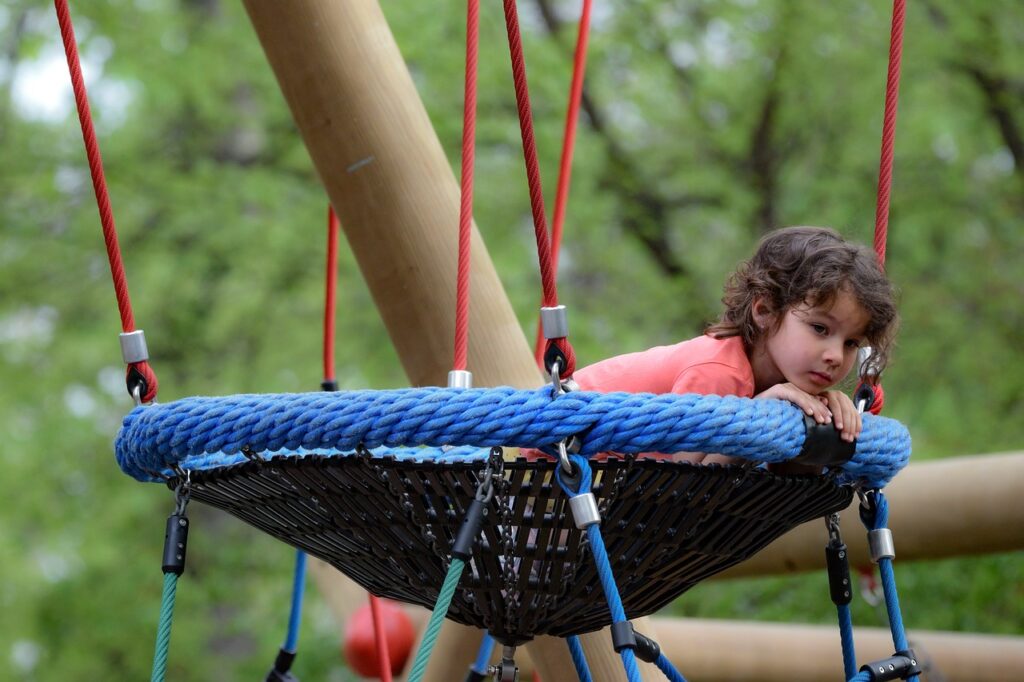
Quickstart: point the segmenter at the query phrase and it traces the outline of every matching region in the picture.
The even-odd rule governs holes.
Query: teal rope
[[[165,677],[175,598],[178,575],[172,572],[164,573],[163,595],[151,678],[151,682],[163,682]]]
[[[453,558],[430,619],[416,656],[412,670],[408,678],[408,682],[420,682],[424,674],[429,657],[450,604],[465,564],[463,560],[458,558]]]

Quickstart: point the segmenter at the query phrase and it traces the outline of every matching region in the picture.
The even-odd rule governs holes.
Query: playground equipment
[[[294,68],[298,70],[308,69],[304,74],[308,75],[311,64],[307,55],[298,53],[294,47],[297,43],[288,44],[283,36],[287,35],[289,25],[307,30],[319,20],[330,26],[336,25],[332,22],[349,11],[370,11],[364,7],[354,8],[317,8],[306,6],[300,8],[288,7],[287,16],[281,16],[281,10],[254,1],[247,6],[259,33],[284,90],[309,147],[324,180],[335,206],[344,207],[352,206],[355,214],[351,216],[342,215],[342,220],[365,273],[369,279],[380,278],[379,286],[385,291],[390,288],[394,294],[396,287],[402,290],[402,302],[384,303],[384,298],[375,287],[375,283],[371,281],[371,287],[378,297],[386,322],[392,318],[389,328],[411,377],[420,374],[425,379],[432,372],[424,370],[422,366],[429,366],[430,360],[417,358],[433,344],[429,334],[420,334],[419,324],[423,324],[423,329],[434,328],[437,319],[444,319],[444,314],[430,320],[416,319],[428,313],[429,309],[438,307],[438,297],[434,293],[435,288],[427,286],[410,286],[407,279],[399,280],[394,274],[402,270],[403,264],[424,259],[424,250],[439,254],[438,261],[450,263],[450,257],[441,254],[450,254],[445,247],[439,245],[433,232],[418,236],[416,226],[411,229],[404,219],[392,222],[390,226],[394,231],[388,232],[389,224],[382,225],[380,221],[371,219],[368,215],[359,215],[364,210],[357,207],[357,202],[347,201],[346,192],[370,192],[381,179],[381,168],[393,164],[390,172],[396,173],[396,177],[388,177],[385,186],[400,192],[409,191],[402,196],[415,196],[423,191],[422,186],[427,188],[424,198],[442,208],[445,203],[444,199],[453,199],[450,195],[446,197],[443,191],[432,192],[431,190],[441,190],[441,186],[445,185],[446,175],[450,179],[450,171],[444,163],[439,164],[427,154],[420,160],[432,162],[419,165],[415,180],[403,175],[400,164],[394,161],[401,157],[407,157],[411,151],[420,149],[418,145],[408,145],[409,139],[401,139],[397,142],[388,142],[383,139],[370,141],[351,135],[351,131],[346,131],[333,127],[330,122],[330,117],[324,118],[325,111],[343,118],[345,113],[353,113],[358,121],[360,114],[367,115],[371,113],[374,106],[384,106],[389,109],[396,107],[400,109],[409,107],[408,111],[399,112],[401,116],[408,116],[411,125],[408,129],[402,128],[401,136],[409,135],[410,131],[423,135],[425,140],[432,137],[429,133],[429,123],[424,129],[425,115],[412,104],[406,104],[406,100],[401,97],[391,98],[387,88],[373,88],[382,91],[382,97],[378,101],[366,103],[352,102],[344,103],[331,101],[331,95],[326,91],[329,87],[309,86],[309,79],[302,80],[305,84],[300,93],[298,88],[288,86],[287,80],[295,75],[289,73],[289,69]],[[317,396],[308,400],[304,398],[290,399],[269,407],[269,412],[259,413],[266,406],[255,400],[245,404],[249,414],[263,416],[243,417],[237,422],[246,422],[246,428],[254,425],[259,426],[261,421],[263,426],[270,425],[269,430],[255,429],[227,434],[223,430],[213,429],[212,441],[204,441],[192,431],[173,431],[183,423],[191,421],[212,421],[219,420],[246,401],[211,404],[209,412],[202,413],[207,406],[197,407],[198,403],[182,404],[168,407],[161,414],[171,414],[170,420],[178,425],[172,428],[169,422],[160,422],[161,412],[150,408],[140,408],[139,412],[130,418],[127,433],[132,434],[132,429],[136,429],[135,435],[128,435],[122,443],[122,463],[139,478],[157,478],[161,476],[172,475],[174,484],[188,483],[193,495],[199,498],[210,493],[209,501],[214,501],[213,493],[220,485],[224,498],[234,501],[238,499],[238,488],[233,488],[227,478],[235,474],[252,475],[253,479],[247,482],[241,477],[238,484],[242,489],[255,488],[257,495],[267,492],[269,488],[264,473],[278,471],[277,478],[284,480],[285,488],[296,489],[296,481],[303,475],[291,472],[280,475],[298,460],[320,463],[315,451],[330,448],[346,447],[358,452],[359,456],[344,461],[336,460],[327,467],[340,463],[344,466],[354,463],[355,468],[363,466],[369,470],[355,480],[361,485],[376,477],[377,481],[383,484],[381,491],[388,490],[397,495],[402,504],[399,509],[393,510],[391,514],[410,514],[409,509],[404,506],[405,501],[404,495],[409,497],[408,503],[414,507],[411,513],[413,520],[426,521],[435,516],[446,516],[451,512],[457,518],[471,507],[469,499],[481,493],[485,496],[489,493],[486,478],[482,480],[469,476],[463,476],[461,482],[456,475],[452,487],[444,488],[440,480],[431,481],[429,486],[410,483],[412,487],[404,490],[399,489],[405,484],[405,480],[397,481],[411,476],[408,471],[424,470],[430,467],[419,466],[408,470],[397,468],[398,474],[394,477],[382,476],[376,466],[388,468],[401,459],[385,460],[379,465],[373,463],[378,454],[369,454],[359,447],[378,442],[385,444],[406,444],[414,441],[405,439],[406,435],[398,435],[393,431],[383,431],[383,427],[378,423],[357,431],[356,435],[346,434],[333,424],[319,432],[335,434],[330,438],[338,438],[341,432],[340,440],[317,440],[318,436],[310,436],[308,432],[298,435],[291,433],[273,433],[281,430],[288,431],[285,425],[292,416],[299,416],[299,423],[304,425],[312,423],[315,431],[326,422],[333,422],[335,418],[350,408],[336,405],[333,397]],[[465,440],[477,446],[508,445],[516,445],[555,444],[587,428],[595,428],[596,422],[591,418],[586,428],[582,428],[583,422],[571,423],[566,426],[553,427],[541,435],[538,440],[536,434],[530,434],[530,440],[517,441],[508,432],[494,433],[484,430],[473,433],[468,436],[464,433],[459,434],[460,439],[466,436]],[[541,391],[521,391],[498,395],[482,392],[472,393],[472,400],[477,402],[469,407],[479,410],[499,410],[506,407],[512,412],[521,411],[527,404],[540,401]],[[891,450],[883,453],[889,460],[879,469],[869,469],[878,462],[857,461],[855,454],[853,461],[853,471],[846,472],[856,479],[858,473],[868,472],[865,481],[874,485],[883,484],[904,462],[905,450],[898,445]],[[640,451],[652,449],[651,443],[661,443],[664,448],[688,449],[678,441],[660,441],[656,439],[670,428],[666,426],[661,428],[661,433],[647,434],[642,444],[638,441],[623,441],[623,446],[611,436],[606,440],[590,445],[591,450],[585,450],[588,446],[585,441],[583,452],[595,452],[601,449],[611,447],[621,451]],[[407,393],[397,397],[395,401],[402,402],[414,411],[418,409],[418,405],[439,401],[440,411],[453,410],[456,403],[469,395],[470,391],[454,392],[440,392]],[[365,78],[367,67],[365,58],[370,55],[365,53],[356,55],[362,59],[349,61],[345,59],[330,59],[313,67],[313,72],[324,76],[321,70],[337,68],[343,71],[358,63],[359,74],[351,73],[347,76],[353,78]],[[361,36],[334,33],[330,35],[324,35],[325,44],[331,45],[331,49],[342,52],[349,49],[366,50],[372,49],[364,42],[360,42]],[[563,405],[570,405],[565,411],[579,413],[592,403],[600,404],[602,399],[571,395],[567,397],[559,396],[548,402],[552,405],[557,405],[559,400],[563,403],[554,409],[560,411]],[[767,458],[775,457],[783,459],[796,455],[803,438],[797,438],[794,434],[799,432],[795,424],[784,424],[780,427],[789,440],[789,448],[780,448],[774,455],[769,454]],[[694,476],[699,478],[718,477],[724,479],[733,487],[742,487],[761,475],[750,471],[742,476],[731,473],[725,476],[721,476],[713,472],[700,472]],[[267,458],[262,452],[276,452],[286,449],[294,450],[296,447],[314,451],[313,456],[307,458],[304,453],[296,453],[300,456],[279,462],[271,461],[268,465]],[[440,507],[425,507],[416,510],[416,502],[412,501],[410,490],[420,493],[424,490],[429,490],[428,495],[440,499],[444,504]],[[579,533],[572,535],[575,531],[569,527],[541,525],[533,528],[539,531],[548,533],[552,536],[558,536],[563,529],[570,534],[567,546],[579,545]],[[425,444],[448,445],[457,442],[452,439],[451,430],[416,438]],[[437,541],[442,541],[442,550],[446,549],[443,545],[445,540],[450,545],[457,534],[449,531],[434,532],[431,539],[425,535],[420,539],[426,541],[426,549],[437,549],[432,544]],[[560,519],[564,516],[564,497],[557,501],[557,488],[549,485],[548,490],[542,494],[555,496],[542,499],[546,503],[550,498],[556,506],[552,511],[552,516]],[[540,628],[528,629],[519,631],[509,628],[501,633],[507,642],[517,642],[520,636],[530,636],[545,631]],[[374,68],[369,70],[375,74],[387,72],[388,68],[394,68],[400,80],[408,81],[407,77],[403,80],[398,72],[404,71],[404,66],[391,65],[373,59]],[[874,435],[878,441],[890,441],[893,435],[900,435],[898,430],[884,430],[885,420],[878,420],[879,430]],[[502,621],[498,614],[484,615],[480,619],[471,622],[500,628]],[[485,340],[481,349],[479,340],[476,351],[471,344],[470,351],[471,357],[476,353],[494,352],[502,344],[490,344]],[[699,406],[695,404],[685,405],[683,401],[669,399],[667,409],[671,411],[685,408],[706,409],[703,405]],[[538,497],[533,497],[528,504],[520,507],[512,507],[511,514],[520,514],[525,517],[530,506],[534,509],[538,508]],[[850,501],[847,494],[844,500],[841,496],[825,505],[827,510],[842,508]],[[296,504],[290,509],[299,508],[298,514],[308,521],[310,508],[297,500],[293,500]],[[369,398],[353,410],[374,410],[373,402],[382,396],[377,395]],[[513,554],[507,554],[504,562],[498,566],[502,575],[506,572],[506,567],[521,557]],[[537,382],[537,375],[531,364],[529,372],[524,371],[524,382],[528,385]],[[193,473],[194,478],[186,477],[183,471],[197,472],[202,471],[207,466],[211,467],[209,479]],[[763,460],[772,447],[760,442],[757,452],[758,458]],[[250,503],[242,503],[234,509],[241,516],[246,516],[246,509],[252,508]],[[475,550],[471,549],[467,553],[466,560],[471,554],[474,562],[482,563],[485,559],[483,555],[474,554]],[[435,178],[424,178],[424,166],[437,170],[438,174]],[[366,238],[372,225],[374,244],[365,242],[359,247],[360,237]],[[659,599],[666,600],[670,598],[669,591],[657,596],[651,603],[656,604]],[[731,452],[730,448],[737,445],[733,443],[723,447],[716,445],[716,451]],[[349,26],[355,26],[354,32],[360,33],[366,29],[364,25],[357,22]],[[681,491],[673,488],[670,484],[658,483],[664,486],[670,495]],[[414,377],[413,384],[441,383],[435,379],[418,381]],[[529,526],[516,526],[522,536],[530,537],[526,531]],[[314,489],[320,484],[307,480],[301,485]],[[504,359],[514,356],[515,352],[510,347],[507,357],[499,352],[496,356]],[[488,366],[486,362],[473,365],[478,373],[478,379],[483,371],[477,368]],[[484,460],[477,458],[478,471],[485,470]],[[252,519],[256,525],[267,526],[266,519]],[[411,338],[415,338],[414,346],[403,352],[402,345],[410,345]],[[332,73],[330,77],[324,77],[318,80],[329,83],[337,74]],[[185,447],[181,443],[193,437],[196,443],[195,448],[191,442]],[[479,276],[475,274],[473,279],[474,287],[480,286]],[[312,98],[313,104],[306,110],[305,98]],[[342,515],[358,515],[358,511],[345,510]],[[375,587],[382,587],[365,576],[360,576]],[[386,408],[381,413],[384,417],[384,421],[388,421],[388,410],[393,408]],[[296,544],[302,544],[293,533],[289,539]],[[596,620],[588,621],[588,626],[600,624],[600,620],[595,616]],[[403,252],[408,255],[416,254],[414,259],[401,258]],[[502,380],[493,382],[515,384],[515,380]],[[787,524],[800,522],[795,518],[784,520]],[[561,543],[554,543],[551,550],[557,552]],[[434,335],[436,340],[445,335],[438,330]],[[399,88],[406,87],[411,88],[411,82],[403,82]],[[444,353],[433,353],[432,358],[444,357]],[[497,461],[493,461],[491,473],[498,468]],[[496,537],[489,538],[492,545],[498,544]],[[704,495],[711,493],[710,489],[700,489]],[[314,405],[327,408],[326,410],[312,409]],[[858,447],[858,454],[864,454],[867,450]],[[401,543],[402,538],[397,538],[390,541],[394,543]],[[526,582],[530,582],[531,574],[525,573]],[[559,626],[555,624],[549,631],[556,632]],[[423,568],[419,565],[412,569],[413,573]],[[544,566],[541,571],[552,571],[550,567]],[[355,178],[338,177],[343,173]],[[282,422],[278,417],[283,414],[287,415]],[[501,538],[501,542],[508,544],[508,538]],[[414,96],[406,99],[410,102],[416,101]],[[641,610],[654,608],[646,604]],[[367,149],[373,149],[374,153],[367,155]],[[144,397],[147,392],[140,391],[140,398]],[[670,591],[679,589],[679,585],[674,585]],[[378,30],[374,35],[379,39],[381,34]],[[358,109],[362,106],[368,107],[364,112]],[[645,470],[644,466],[636,467],[638,471]],[[619,409],[620,406],[616,405],[607,409]],[[334,20],[329,20],[328,14],[333,14]],[[162,449],[166,437],[167,449]],[[816,509],[818,515],[826,509]],[[422,513],[422,518],[416,519],[417,513]],[[499,294],[492,300],[503,299]],[[406,295],[410,291],[415,291],[415,295]],[[385,312],[393,304],[395,309]],[[441,230],[447,229],[447,225],[441,225]],[[340,412],[331,412],[336,406]],[[382,247],[382,242],[387,243],[389,247]],[[475,300],[481,300],[480,296],[474,295]],[[265,475],[274,478],[275,474],[271,473]],[[473,610],[467,606],[466,612],[469,613]],[[244,454],[240,457],[234,456],[239,452]],[[413,333],[409,333],[411,321]],[[182,442],[176,442],[175,438],[181,438]],[[444,268],[438,268],[437,271],[444,272]],[[445,291],[439,286],[436,291]],[[490,325],[484,325],[484,330],[488,329]],[[710,405],[716,401],[705,401]],[[379,429],[383,435],[376,435]],[[428,425],[427,430],[436,426]],[[542,466],[537,470],[546,471]],[[834,482],[824,481],[833,486]],[[499,334],[495,337],[499,339],[503,336]],[[678,472],[673,472],[674,476],[678,477]],[[869,440],[872,435],[868,429]],[[554,468],[553,463],[547,470]],[[316,140],[321,135],[324,139]],[[493,383],[485,380],[484,384]],[[216,453],[223,453],[223,458]],[[506,497],[511,498],[510,494],[506,493]],[[176,432],[179,435],[168,435]],[[495,486],[499,485],[494,478]],[[386,49],[392,47],[385,44]],[[386,259],[381,257],[386,253]],[[542,489],[544,484],[538,484]],[[417,246],[410,248],[413,243]],[[512,346],[519,345],[512,342]],[[284,525],[291,525],[290,521]],[[664,470],[669,467],[660,467]],[[444,155],[439,155],[442,160]],[[563,504],[559,509],[558,504]],[[769,440],[774,443],[774,439]]]

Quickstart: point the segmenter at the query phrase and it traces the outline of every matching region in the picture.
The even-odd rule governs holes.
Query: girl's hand
[[[848,442],[852,442],[860,436],[862,428],[862,419],[850,397],[841,391],[829,390],[819,396],[827,405],[834,419],[836,429],[840,431],[842,439]]]
[[[791,383],[782,383],[773,386],[754,397],[756,399],[770,398],[788,401],[800,408],[809,416],[813,417],[818,424],[831,423],[833,414],[830,410],[830,405],[824,394],[820,396],[809,394]],[[852,408],[852,401],[849,402]]]

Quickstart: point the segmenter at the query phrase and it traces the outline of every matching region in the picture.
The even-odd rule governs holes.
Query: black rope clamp
[[[906,679],[912,676],[922,674],[923,670],[913,650],[910,648],[896,652],[892,657],[872,662],[861,667],[860,672],[868,672],[872,682],[881,682],[889,680]]]
[[[149,391],[148,383],[144,375],[136,367],[131,366],[126,376],[126,387],[136,406],[143,405],[143,400]]]
[[[633,649],[636,657],[645,662],[655,663],[661,654],[659,645],[653,640],[636,631],[631,621],[619,621],[611,624],[610,629],[614,651],[620,653],[626,648]]]
[[[296,653],[280,649],[273,666],[265,678],[264,682],[298,682],[298,678],[291,673],[290,669],[296,657]]]
[[[176,509],[168,518],[166,523],[162,565],[163,574],[173,573],[179,577],[184,572],[187,548],[189,522],[186,514],[186,510],[190,497],[190,472],[185,472],[175,489]]]
[[[852,588],[847,547],[841,538],[839,522],[839,514],[835,513],[825,518],[829,534],[829,542],[825,547],[828,579],[831,599],[835,605],[840,606],[848,605],[852,600]]]
[[[873,528],[877,514],[877,496],[880,491],[877,489],[869,489],[867,490],[858,490],[858,495],[860,499],[859,510],[859,514],[863,524],[869,529]]]
[[[483,518],[486,514],[486,508],[493,498],[494,494],[494,470],[497,466],[499,476],[503,461],[502,448],[494,447],[491,451],[487,464],[482,474],[473,500],[468,507],[465,518],[459,529],[451,551],[453,557],[466,561],[470,559],[474,542],[479,534]]]
[[[853,401],[859,413],[868,412],[874,403],[876,395],[873,386],[866,381],[862,381],[855,390]]]

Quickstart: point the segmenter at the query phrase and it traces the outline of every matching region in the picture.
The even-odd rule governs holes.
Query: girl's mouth
[[[824,386],[831,385],[832,381],[830,375],[819,372],[813,371],[809,373],[814,382]]]

